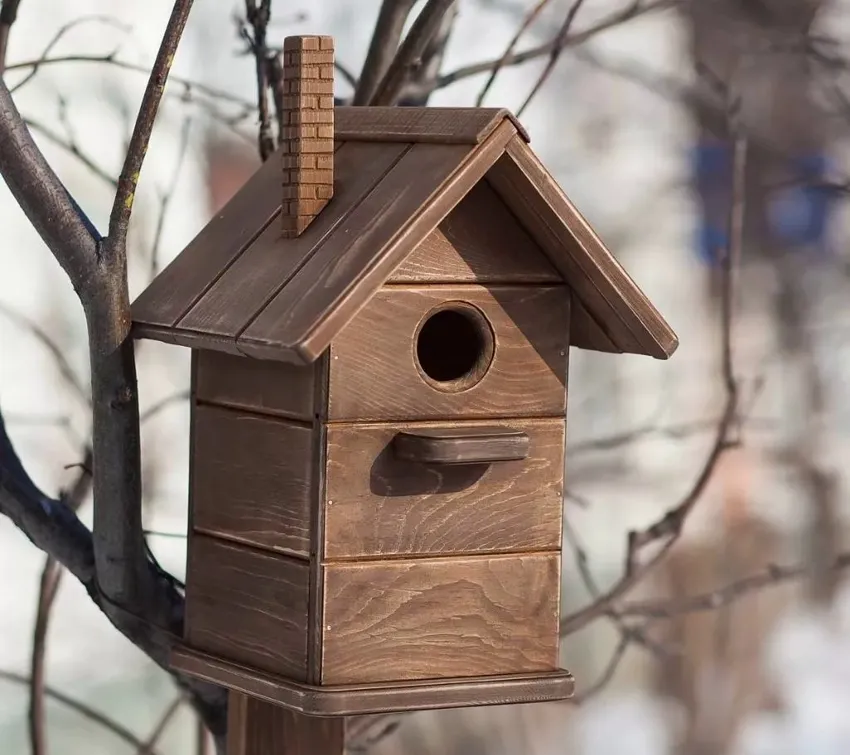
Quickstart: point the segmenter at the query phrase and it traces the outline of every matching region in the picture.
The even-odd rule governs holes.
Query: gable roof
[[[679,344],[676,335],[587,224],[528,146],[528,136],[506,110],[483,108],[340,107],[335,109],[334,198],[298,238],[283,239],[277,222],[281,201],[279,160],[272,157],[132,304],[134,336],[261,358],[308,364],[317,359],[408,255],[431,232],[481,179],[489,182],[574,291],[570,343],[581,348],[669,357]]]

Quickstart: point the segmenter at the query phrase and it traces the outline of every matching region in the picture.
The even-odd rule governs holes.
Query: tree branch
[[[120,177],[109,223],[109,246],[114,251],[125,243],[136,188],[150,138],[168,77],[192,4],[192,0],[176,0],[148,81]]]
[[[415,0],[384,0],[381,6],[366,58],[353,97],[352,104],[356,106],[368,105],[372,100],[379,83],[385,75],[399,47],[406,21],[415,3]]]
[[[84,299],[90,295],[98,241],[73,200],[34,142],[18,110],[4,81],[0,79],[0,172],[14,197],[34,227],[68,275],[78,294]]]
[[[400,96],[410,75],[411,69],[421,63],[420,59],[427,46],[440,28],[444,17],[454,4],[455,0],[430,0],[419,14],[372,97],[368,104],[379,106],[394,105]]]

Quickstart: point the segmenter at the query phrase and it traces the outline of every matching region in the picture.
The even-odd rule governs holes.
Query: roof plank
[[[393,141],[453,144],[480,144],[506,119],[510,119],[525,141],[529,140],[528,135],[508,110],[496,108],[408,107],[341,106],[335,108],[335,139],[345,141]]]
[[[604,331],[618,349],[628,353],[644,354],[663,359],[668,358],[678,346],[678,338],[647,298],[607,249],[531,150],[522,140],[512,139],[505,154],[487,176],[487,180],[509,205],[531,234],[536,237],[551,261],[569,283],[597,324],[604,324]],[[595,344],[574,342],[581,348],[597,349]]]
[[[329,346],[332,339],[356,314],[411,250],[433,230],[496,161],[516,132],[511,122],[505,119],[484,144],[476,148],[460,145],[415,144],[384,178],[377,190],[365,199],[240,337],[238,343],[243,351],[257,355],[270,350],[297,351],[305,362],[313,361]]]
[[[220,337],[236,338],[263,308],[321,246],[324,241],[375,187],[410,146],[405,144],[345,143],[335,154],[335,194],[324,209],[300,236],[284,240],[278,223],[271,224],[216,282],[200,300],[179,322],[179,328]]]
[[[132,304],[132,315],[136,329],[148,325],[163,328],[173,327],[219,276],[266,227],[279,213],[281,202],[280,152],[271,156],[208,224],[199,232],[182,253],[177,256],[138,297]]]

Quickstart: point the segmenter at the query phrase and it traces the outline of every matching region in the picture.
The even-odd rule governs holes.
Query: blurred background
[[[846,755],[850,750],[850,599],[842,570],[850,564],[846,496],[850,442],[850,333],[847,178],[850,167],[850,3],[845,0],[458,0],[431,104],[504,106],[520,114],[537,154],[679,335],[681,346],[670,362],[583,352],[571,353],[564,564],[562,664],[577,677],[577,697],[569,703],[415,714],[398,721],[359,722],[358,746],[380,755],[541,753],[571,755]],[[5,755],[31,753],[31,678],[45,684],[45,751],[55,755],[205,752],[194,716],[168,677],[109,625],[76,582],[45,573],[45,558],[5,519],[0,519],[0,748]],[[104,229],[134,115],[171,8],[166,0],[132,3],[23,0],[9,43],[6,78],[38,144],[91,219]],[[131,293],[134,297],[185,245],[258,166],[255,64],[242,0],[196,3],[180,50],[142,174],[131,233]],[[84,319],[71,286],[6,190],[0,185],[0,398],[13,440],[33,477],[50,494],[67,489],[78,477],[90,428]],[[139,348],[147,541],[162,564],[180,578],[184,574],[188,444],[188,350],[145,341]],[[288,34],[331,33],[337,42],[337,97],[349,98],[380,8],[379,0],[274,1],[267,37],[272,48]],[[83,490],[81,515],[88,523],[91,507]],[[492,69],[506,53],[505,64],[489,84]]]

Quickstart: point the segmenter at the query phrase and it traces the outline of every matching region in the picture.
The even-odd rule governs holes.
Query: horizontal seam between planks
[[[196,397],[195,402],[195,407],[204,407],[216,409],[229,414],[238,415],[245,415],[260,418],[281,425],[291,425],[297,427],[312,429],[314,424],[314,420],[303,420],[292,418],[266,414],[255,410],[239,407],[229,406],[201,399]]]
[[[542,549],[517,549],[493,551],[455,551],[448,553],[401,553],[348,556],[337,556],[325,559],[321,562],[323,566],[346,565],[368,565],[385,563],[433,561],[479,558],[491,559],[497,557],[501,557],[562,554],[562,548],[554,549],[550,548]]]
[[[244,412],[274,419],[290,420],[295,424],[305,424],[312,425],[316,418],[313,414],[308,416],[302,415],[297,415],[280,410],[266,409],[259,407],[250,406],[231,401],[226,401],[200,398],[196,396],[196,403],[201,405],[237,411]]]
[[[207,528],[194,526],[193,531],[211,539],[228,543],[233,543],[246,547],[251,550],[260,551],[276,555],[282,555],[306,564],[310,562],[309,554],[304,556],[303,552],[285,548],[260,545],[240,537],[220,532]]]
[[[220,535],[194,528],[195,535],[200,535],[208,540],[221,544],[228,545],[232,547],[237,546],[239,550],[249,552],[271,558],[286,559],[306,569],[309,567],[310,559],[274,551],[248,543],[240,541],[236,542],[229,538],[221,537]]]
[[[353,213],[355,209],[378,189],[387,175],[409,152],[415,144],[408,144],[406,148],[392,161],[378,178],[372,188],[363,195],[358,201],[351,205],[326,234],[322,239],[279,286],[273,292],[239,331],[235,334],[236,349],[242,350],[239,342],[243,335],[285,288],[288,284],[294,280],[305,266],[323,247],[334,234],[342,223]]]
[[[339,561],[322,561],[322,566],[339,566],[364,568],[376,566],[390,562],[395,565],[401,563],[419,564],[479,561],[506,560],[514,559],[518,557],[562,557],[562,549],[549,549],[545,550],[525,551],[520,552],[482,553],[456,555],[427,555],[398,558],[376,558]]]
[[[453,416],[444,418],[413,420],[407,419],[357,420],[326,420],[325,424],[330,427],[339,428],[376,429],[390,426],[421,427],[450,423],[454,425],[461,424],[469,424],[490,425],[504,423],[525,423],[562,422],[566,420],[566,413],[553,415],[521,416],[505,416],[489,415],[482,417],[463,417]]]

